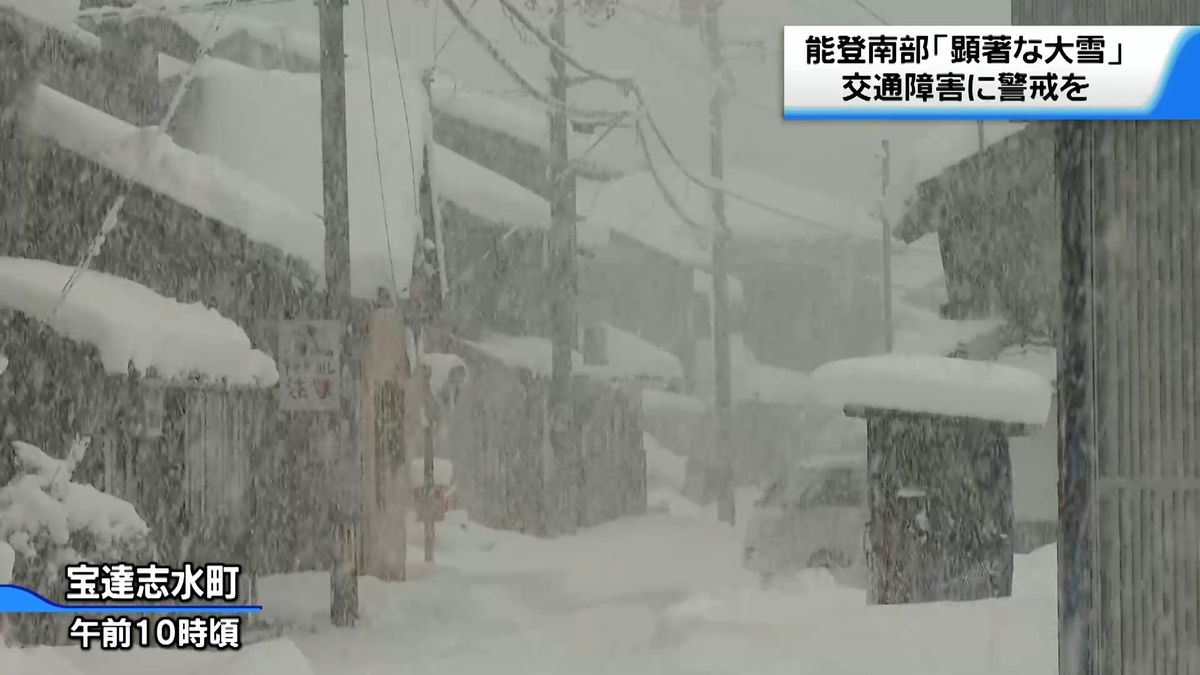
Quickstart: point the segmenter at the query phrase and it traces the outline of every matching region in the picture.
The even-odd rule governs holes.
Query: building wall
[[[828,361],[869,354],[882,347],[883,327],[882,292],[880,285],[881,244],[867,243],[830,242],[822,244],[742,244],[733,248],[731,270],[743,283],[745,302],[742,330],[747,346],[761,361],[770,365],[807,372]]]

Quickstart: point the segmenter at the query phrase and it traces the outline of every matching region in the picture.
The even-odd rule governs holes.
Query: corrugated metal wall
[[[1064,331],[1060,360],[1060,674],[1065,675],[1187,675],[1200,673],[1200,455],[1196,437],[1200,407],[1196,389],[1196,318],[1200,311],[1200,282],[1194,269],[1200,256],[1196,179],[1200,174],[1200,132],[1195,123],[1090,122],[1061,124],[1056,148],[1063,222]],[[1014,25],[1162,24],[1200,24],[1200,0],[1067,0],[1063,2],[1013,0]]]

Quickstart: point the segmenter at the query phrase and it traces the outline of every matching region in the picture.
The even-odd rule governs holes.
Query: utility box
[[[930,356],[888,355],[833,362],[814,371],[813,386],[829,404],[840,405],[848,416],[866,419],[868,435],[868,521],[866,541],[871,604],[902,604],[941,601],[961,601],[1010,596],[1012,592],[1014,537],[1013,490],[1009,438],[1028,434],[1045,423],[1049,413],[1051,393],[1049,383],[1032,371],[991,363]]]

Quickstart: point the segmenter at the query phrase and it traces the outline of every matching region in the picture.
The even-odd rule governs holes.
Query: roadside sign
[[[341,388],[340,380],[342,324],[336,321],[284,321],[279,324],[277,361],[280,373],[280,408],[289,411],[334,412],[341,410]]]

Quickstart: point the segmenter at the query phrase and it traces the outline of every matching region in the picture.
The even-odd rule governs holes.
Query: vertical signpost
[[[280,372],[280,409],[291,412],[316,412],[335,413],[340,410],[342,389],[339,379],[341,364],[341,323],[334,321],[286,321],[279,324],[277,360]]]

